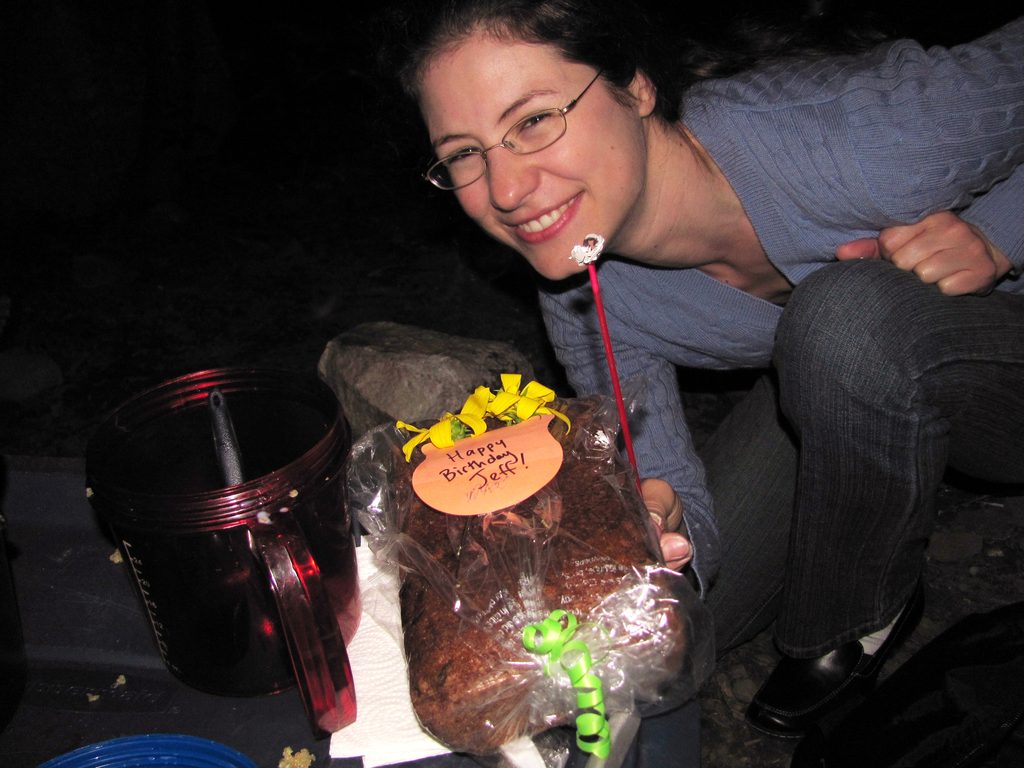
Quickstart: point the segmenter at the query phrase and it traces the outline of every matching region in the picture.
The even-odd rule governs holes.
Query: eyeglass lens
[[[529,116],[513,125],[505,135],[501,143],[492,148],[502,147],[515,154],[529,154],[546,148],[559,139],[566,131],[566,122],[563,113],[557,109],[550,109]],[[473,183],[486,172],[485,149],[469,148],[442,159],[433,165],[428,172],[429,179],[442,188],[453,189]]]
[[[602,74],[599,70],[579,95],[564,107],[548,109],[529,115],[516,123],[508,130],[500,143],[488,149],[473,147],[460,150],[437,161],[427,169],[426,178],[441,189],[452,190],[471,184],[487,172],[486,153],[501,146],[515,154],[530,154],[546,148],[558,140],[567,130],[566,114],[575,106]]]

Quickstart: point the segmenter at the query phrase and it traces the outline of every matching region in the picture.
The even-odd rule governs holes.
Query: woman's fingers
[[[654,478],[648,478],[641,481],[641,491],[648,510],[660,531],[676,531],[682,522],[683,514],[682,504],[674,490],[666,481]]]
[[[693,555],[692,546],[687,538],[677,532],[669,532],[661,534],[660,541],[663,557],[668,567],[674,570],[680,570],[691,560]]]
[[[839,245],[836,250],[836,258],[841,261],[852,260],[876,260],[881,258],[880,248],[879,243],[877,238],[861,238]]]
[[[659,535],[662,556],[669,568],[679,570],[693,558],[692,546],[689,540],[677,530],[681,526],[683,519],[683,506],[674,489],[665,481],[653,477],[641,481],[641,489],[644,500],[653,523]]]
[[[837,260],[870,259],[885,259],[901,269],[914,272],[924,283],[935,284],[945,295],[985,294],[1013,267],[1006,256],[975,227],[951,212],[939,212],[926,217],[917,223],[890,227],[881,230],[877,239],[866,238],[850,241],[839,246],[836,251]]]

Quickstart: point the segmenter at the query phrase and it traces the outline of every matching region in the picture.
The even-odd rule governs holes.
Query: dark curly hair
[[[626,0],[440,0],[391,4],[384,21],[390,42],[381,49],[383,67],[396,75],[406,95],[417,100],[422,70],[434,57],[479,30],[497,38],[551,45],[571,60],[599,69],[608,83],[623,94],[638,71],[649,77],[657,92],[656,114],[670,123],[680,119],[681,96],[688,86],[703,79],[729,75],[774,57],[800,55],[817,55],[838,50],[848,52],[877,42],[883,37],[866,26],[854,33],[839,14],[788,14],[736,16],[723,26],[720,13],[705,10],[704,17],[692,6],[665,10],[664,4]]]
[[[418,96],[419,79],[423,68],[434,57],[474,32],[481,31],[500,39],[552,45],[570,60],[587,64],[602,71],[604,79],[619,90],[628,87],[637,71],[645,72],[662,95],[656,109],[670,120],[676,110],[670,95],[677,90],[671,80],[672,72],[659,45],[649,13],[627,2],[584,2],[580,0],[444,0],[434,3],[411,4],[392,15],[392,31],[399,34],[399,48],[390,52],[397,60],[396,70],[404,92],[414,99]]]

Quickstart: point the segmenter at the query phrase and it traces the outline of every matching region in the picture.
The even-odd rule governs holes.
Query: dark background
[[[77,466],[98,421],[128,396],[169,377],[213,366],[242,364],[313,370],[327,340],[359,322],[388,320],[515,344],[534,364],[540,380],[558,387],[561,373],[552,361],[537,314],[531,276],[520,260],[482,238],[455,208],[453,195],[437,192],[418,178],[428,153],[418,124],[373,62],[381,38],[373,7],[344,8],[336,2],[252,3],[170,0],[8,0],[0,5],[0,488],[5,456],[66,457]],[[926,616],[899,663],[961,616],[1001,604],[1024,591],[1023,497],[944,485],[938,497],[938,525],[928,552]],[[763,3],[721,0],[692,8],[673,4],[672,22],[685,34],[718,39],[744,11],[771,21],[798,23],[819,11],[838,26],[856,22],[932,44],[966,41],[1017,15],[1004,0],[978,0],[939,10],[933,3],[834,0]],[[743,723],[743,710],[777,660],[767,633],[723,659],[701,697],[704,765],[734,768],[781,768],[789,765],[793,744],[760,737]],[[691,425],[698,439],[720,419],[738,379],[682,371],[681,382]]]
[[[435,191],[418,178],[428,152],[417,121],[373,59],[381,38],[377,3],[351,8],[335,2],[252,4],[166,0],[7,0],[0,19],[0,395],[0,454],[79,456],[97,420],[136,390],[167,377],[209,366],[251,363],[311,369],[328,339],[358,322],[387,319],[516,344],[534,361],[541,377],[559,384],[534,307],[531,277],[517,260],[484,240],[455,209],[453,196]],[[676,4],[668,17],[685,35],[717,37],[745,12],[771,22],[799,23],[810,13],[944,44],[969,39],[1014,15],[1002,3],[983,0],[941,11],[925,2],[784,2],[771,5],[729,0],[692,7]]]

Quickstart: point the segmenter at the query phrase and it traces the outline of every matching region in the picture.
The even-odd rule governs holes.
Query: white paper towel
[[[356,549],[362,599],[362,617],[358,631],[347,649],[353,674],[357,705],[357,719],[353,724],[333,734],[330,743],[330,757],[337,758],[362,756],[364,768],[370,768],[413,760],[445,753],[450,751],[422,730],[415,716],[409,696],[406,663],[402,649],[397,574],[377,567],[372,553],[365,543]]]

